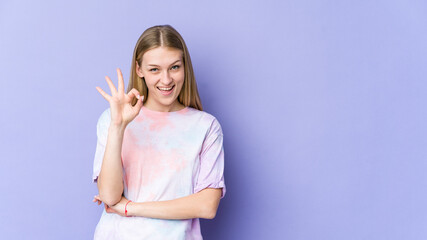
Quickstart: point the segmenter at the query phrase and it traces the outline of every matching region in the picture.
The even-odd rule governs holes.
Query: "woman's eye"
[[[148,71],[154,72],[158,70],[158,68],[153,68]]]
[[[179,68],[181,66],[178,65],[176,65],[171,68],[171,69],[175,70]]]

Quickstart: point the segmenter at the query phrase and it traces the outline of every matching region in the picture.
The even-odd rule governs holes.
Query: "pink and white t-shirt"
[[[173,112],[160,112],[151,110],[143,106],[139,114],[133,121],[129,123],[124,133],[122,152],[124,195],[127,199],[137,202],[157,201],[170,200],[190,195],[206,188],[222,188],[221,199],[225,196],[226,189],[224,179],[224,160],[223,137],[221,126],[215,117],[208,113],[189,107]],[[94,239],[135,240],[149,239],[154,240],[182,240],[203,239],[201,234],[199,218],[175,220],[140,217],[125,217],[112,213],[106,213],[105,208],[95,230]],[[101,114],[97,124],[97,144],[93,168],[93,182],[96,182],[102,165],[111,117],[110,107]]]

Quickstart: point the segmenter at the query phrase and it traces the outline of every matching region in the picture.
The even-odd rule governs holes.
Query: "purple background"
[[[115,68],[120,67],[128,79],[133,48],[140,34],[148,27],[158,24],[171,24],[182,34],[190,51],[202,100],[205,110],[218,118],[223,128],[226,160],[225,171],[227,193],[214,220],[202,220],[202,229],[205,239],[321,239],[336,240],[383,239],[427,239],[427,147],[427,80],[427,3],[423,1],[230,1],[135,1],[116,3],[101,1],[27,1],[0,1],[1,116],[0,121],[1,159],[0,176],[1,204],[0,235],[5,239],[91,239],[103,207],[91,202],[97,190],[91,179],[96,142],[96,121],[108,104],[96,90],[95,85],[109,90],[103,76],[108,75],[116,82]]]

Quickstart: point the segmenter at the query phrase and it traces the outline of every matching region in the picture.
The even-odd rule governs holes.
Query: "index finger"
[[[118,81],[118,93],[121,94],[119,95],[124,94],[124,82],[122,73],[120,69],[118,68],[117,67]]]

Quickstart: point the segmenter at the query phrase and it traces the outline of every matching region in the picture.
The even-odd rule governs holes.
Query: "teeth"
[[[158,87],[160,90],[167,91],[171,90],[173,87],[167,88],[162,88]]]

